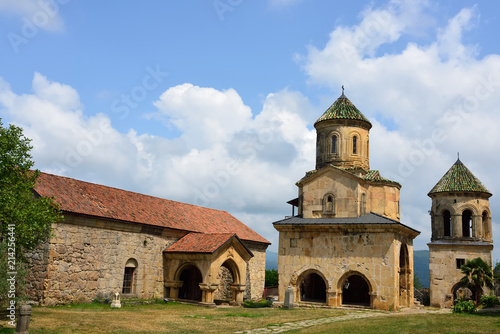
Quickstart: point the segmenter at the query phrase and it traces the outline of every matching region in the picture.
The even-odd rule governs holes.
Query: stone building
[[[491,266],[493,245],[491,216],[488,198],[492,195],[488,190],[470,171],[459,159],[455,163],[427,195],[432,198],[431,216],[432,236],[429,246],[430,300],[431,306],[440,307],[450,307],[457,296],[463,292],[463,287],[459,281],[464,276],[461,271],[461,266],[468,260],[480,257]]]
[[[294,289],[294,302],[312,302],[335,306],[350,304],[386,310],[395,310],[413,305],[413,240],[420,232],[400,223],[400,184],[382,177],[379,172],[369,168],[369,132],[371,124],[343,93],[314,124],[317,132],[316,169],[309,172],[298,182],[298,198],[287,202],[298,208],[298,215],[273,223],[279,234],[279,255],[278,260],[279,282],[279,300],[283,302],[285,289],[290,286]]]
[[[53,224],[51,239],[30,256],[34,268],[28,276],[32,298],[44,305],[51,305],[75,302],[88,302],[96,298],[108,298],[117,291],[126,296],[144,299],[160,298],[185,299],[213,305],[216,298],[223,298],[235,303],[242,302],[244,297],[255,299],[262,297],[265,274],[265,251],[270,243],[225,211],[210,209],[49,174],[42,172],[34,190],[36,196],[54,197],[63,212],[63,221]]]

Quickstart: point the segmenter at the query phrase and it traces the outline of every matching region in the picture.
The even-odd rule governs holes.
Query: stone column
[[[164,283],[165,287],[170,288],[169,298],[174,299],[178,299],[179,292],[179,288],[182,287],[184,282],[182,281],[167,281]]]
[[[482,238],[483,233],[482,228],[482,215],[473,215],[472,220],[473,231],[472,237],[474,238],[478,238],[478,239]]]
[[[218,284],[202,283],[199,284],[201,291],[202,289],[202,304],[215,307],[214,298],[214,291],[218,288]]]
[[[452,236],[454,238],[461,238],[463,237],[462,228],[462,216],[460,215],[453,214],[452,216],[451,214]]]
[[[233,305],[241,305],[243,302],[243,294],[246,288],[246,285],[240,284],[231,284],[230,288],[232,291],[232,300],[230,304]]]

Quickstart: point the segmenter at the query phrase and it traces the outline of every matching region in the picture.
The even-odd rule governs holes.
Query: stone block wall
[[[434,307],[444,308],[453,306],[453,290],[458,284],[463,275],[460,268],[457,268],[457,259],[470,260],[479,257],[492,266],[492,245],[477,246],[464,244],[430,244],[429,246],[429,262],[430,284],[430,305]],[[485,289],[485,291],[488,295],[489,290]]]
[[[317,226],[313,228],[309,226],[307,230],[298,228],[280,229],[278,268],[279,272],[279,299],[283,301],[285,289],[291,285],[295,292],[295,302],[300,300],[299,290],[301,282],[305,273],[312,272],[317,273],[324,278],[327,290],[327,304],[333,306],[340,306],[342,302],[342,286],[347,276],[353,274],[362,276],[367,280],[371,290],[371,303],[373,308],[387,310],[399,308],[399,277],[398,271],[401,240],[405,242],[411,255],[410,264],[413,269],[412,253],[413,254],[412,240],[401,236],[389,229],[374,229],[368,230],[364,227],[352,227],[342,229]],[[410,270],[411,280],[411,290],[413,286],[413,277]]]
[[[245,290],[244,297],[248,299],[257,300],[261,299],[263,294],[265,282],[265,252],[268,246],[248,241],[244,241],[245,245],[250,249],[254,256],[248,261],[247,268],[247,285]]]
[[[164,231],[152,229],[145,231],[143,226],[113,222],[96,219],[67,215],[64,221],[53,225],[53,235],[48,244],[42,245],[39,251],[32,255],[33,270],[29,276],[33,298],[39,301],[44,305],[54,305],[75,302],[89,302],[96,298],[108,298],[115,292],[122,292],[125,265],[129,259],[134,259],[138,265],[135,270],[132,291],[133,295],[142,298],[149,299],[157,297],[162,298],[164,293],[163,274],[163,250],[176,241],[180,236],[170,235]]]

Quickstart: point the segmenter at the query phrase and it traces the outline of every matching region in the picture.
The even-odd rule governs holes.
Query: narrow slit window
[[[335,135],[331,137],[331,153],[336,154],[337,152],[337,135],[336,137]]]
[[[451,215],[449,211],[447,210],[446,209],[443,213],[443,218],[444,236],[450,237],[451,235]]]
[[[357,138],[355,135],[353,138],[353,154],[357,154]]]

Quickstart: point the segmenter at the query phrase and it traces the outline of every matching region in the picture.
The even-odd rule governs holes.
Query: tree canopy
[[[461,268],[462,273],[465,275],[460,282],[470,288],[474,292],[476,304],[479,305],[481,296],[483,292],[483,287],[485,286],[491,289],[493,288],[493,276],[491,268],[485,261],[478,257],[472,260],[467,260],[465,264]]]
[[[15,244],[16,259],[22,259],[25,252],[32,250],[41,242],[47,239],[51,232],[51,223],[58,221],[62,218],[58,205],[52,198],[45,198],[37,196],[33,190],[40,172],[32,169],[34,162],[30,153],[31,149],[30,140],[24,136],[21,128],[11,125],[5,128],[0,118],[0,242],[10,241]]]

